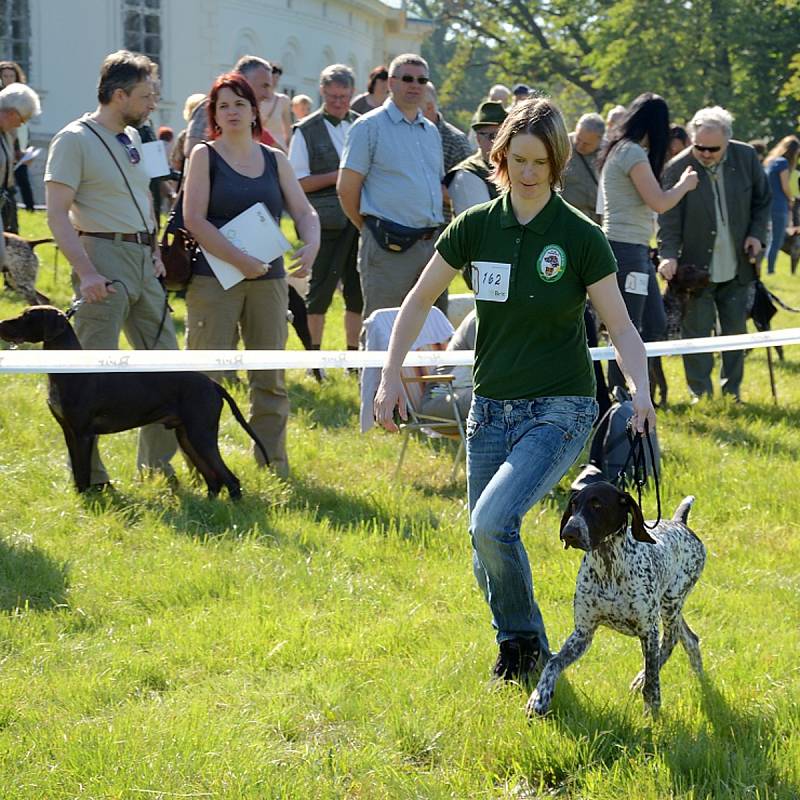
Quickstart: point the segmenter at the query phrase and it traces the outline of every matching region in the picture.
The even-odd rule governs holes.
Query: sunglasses
[[[272,67],[272,74],[281,75],[283,74],[283,70],[279,67]]]
[[[722,149],[721,146],[703,146],[695,144],[692,146],[698,151],[704,153],[717,153]]]
[[[388,80],[388,73],[387,71],[384,71],[377,73],[374,77],[375,80]]]
[[[424,76],[418,77],[414,77],[410,75],[404,75],[402,76],[391,76],[394,78],[408,84],[416,82],[421,85],[425,85],[429,82],[429,78]]]
[[[485,139],[492,142],[496,139],[497,133],[496,131],[481,131],[476,133],[476,135]]]
[[[140,153],[139,152],[127,134],[123,132],[118,134],[114,137],[122,144],[125,149],[129,159],[130,163],[135,165],[139,163],[141,159]]]

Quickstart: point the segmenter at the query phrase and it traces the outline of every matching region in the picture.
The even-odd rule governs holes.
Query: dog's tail
[[[691,495],[684,498],[673,515],[672,520],[686,525],[687,523],[689,513],[695,501],[695,497]]]
[[[4,232],[4,237],[22,242],[28,245],[33,250],[37,245],[48,243],[53,243],[55,240],[51,237],[47,237],[36,239],[27,239],[18,235],[7,232]]]
[[[244,417],[237,405],[234,399],[226,389],[218,383],[214,382],[218,392],[225,400],[228,404],[235,418],[256,444],[264,458],[266,465],[270,465],[270,460],[266,449],[260,439]]]

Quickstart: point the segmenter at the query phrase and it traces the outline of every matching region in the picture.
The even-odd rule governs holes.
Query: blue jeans
[[[771,229],[769,237],[768,252],[767,258],[768,260],[768,274],[774,274],[777,257],[785,241],[786,229],[789,223],[789,209],[780,207],[776,208],[773,204],[771,215]]]
[[[498,642],[515,638],[538,638],[541,646],[549,648],[541,613],[534,599],[532,577],[527,554],[520,538],[521,521],[525,513],[557,484],[582,451],[597,414],[597,403],[593,397],[571,396],[502,401],[474,396],[467,423],[467,473],[474,574],[491,610]]]

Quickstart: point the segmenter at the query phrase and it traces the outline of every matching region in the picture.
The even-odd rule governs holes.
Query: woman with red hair
[[[282,256],[267,264],[239,249],[219,232],[219,228],[258,202],[264,204],[278,224],[285,208],[293,220],[304,245],[295,252],[291,266],[304,275],[314,262],[320,243],[319,220],[297,180],[284,152],[260,144],[261,128],[257,102],[252,89],[241,73],[226,73],[216,80],[209,95],[208,112],[212,141],[195,146],[189,158],[184,195],[184,220],[187,228],[206,251],[239,269],[245,279],[227,290],[222,288],[201,250],[197,251],[187,295],[187,342],[189,349],[230,349],[238,330],[247,349],[284,350],[287,334],[288,289]],[[267,450],[272,468],[284,478],[288,475],[286,438],[289,404],[283,370],[250,371],[251,424]],[[260,452],[255,450],[256,460],[261,464]]]

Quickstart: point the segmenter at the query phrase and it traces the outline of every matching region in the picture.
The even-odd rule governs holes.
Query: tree
[[[452,83],[448,97],[456,99],[458,83],[475,63],[509,84],[523,78],[548,92],[564,91],[577,112],[584,96],[587,107],[600,111],[617,102],[626,104],[642,91],[655,91],[666,97],[675,120],[686,120],[701,106],[720,103],[736,116],[736,138],[769,135],[775,139],[794,127],[800,108],[800,56],[791,79],[792,58],[797,56],[800,4],[797,0],[611,0],[412,0],[409,4],[436,21],[439,50],[450,59],[441,69]]]

